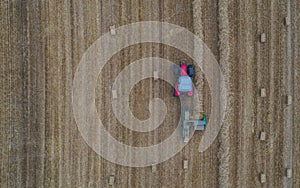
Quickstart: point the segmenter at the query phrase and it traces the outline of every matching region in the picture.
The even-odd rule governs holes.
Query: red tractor
[[[173,89],[173,96],[177,97],[181,95],[181,93],[187,93],[187,96],[192,96],[193,94],[193,90],[192,79],[191,79],[194,75],[193,67],[192,65],[188,65],[188,67],[184,61],[181,61],[180,64],[180,70],[179,70],[177,65],[174,65],[174,73],[178,78],[177,82],[175,82]]]

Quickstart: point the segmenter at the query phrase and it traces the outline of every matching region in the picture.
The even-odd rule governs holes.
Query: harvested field
[[[300,93],[300,68],[299,61],[300,33],[299,24],[300,1],[294,0],[279,1],[185,0],[147,0],[69,1],[65,0],[39,1],[4,0],[0,2],[0,72],[0,129],[0,187],[108,187],[109,176],[115,174],[115,187],[300,187],[300,181]],[[200,37],[212,51],[218,61],[225,77],[227,93],[227,109],[224,123],[217,138],[205,152],[199,153],[198,148],[203,132],[197,132],[183,150],[168,160],[156,165],[157,171],[153,173],[151,167],[127,167],[115,164],[104,159],[89,147],[82,137],[75,122],[72,106],[73,78],[80,60],[87,49],[101,36],[109,31],[111,25],[118,27],[141,21],[161,21],[176,24],[187,29]],[[170,46],[153,43],[143,43],[124,48],[113,56],[105,66],[97,80],[95,103],[107,131],[118,141],[132,146],[143,147],[160,143],[172,134],[180,118],[180,101],[172,96],[170,84],[162,80],[148,79],[139,82],[133,89],[129,97],[131,112],[138,118],[144,120],[149,117],[149,100],[153,98],[162,98],[168,107],[167,115],[161,125],[153,131],[144,133],[136,132],[122,126],[112,112],[110,99],[111,85],[119,73],[132,62],[142,58],[155,56],[167,59],[178,64],[180,60],[193,61],[186,54]],[[204,74],[196,67],[194,81],[196,88],[200,95],[200,108],[207,112],[209,118],[211,106],[211,93]],[[286,177],[286,168],[293,168],[292,179]],[[286,106],[286,95],[292,95],[292,105]],[[260,33],[266,33],[266,43],[260,43]],[[262,184],[259,178],[261,173],[266,174],[266,182]],[[261,130],[266,133],[266,141],[259,140]],[[284,25],[284,19],[287,15],[292,23],[288,26]],[[266,97],[260,97],[260,88],[266,88]],[[183,169],[183,160],[188,160],[188,169]],[[131,71],[129,77],[134,77],[137,73]],[[189,46],[194,45],[192,40]]]

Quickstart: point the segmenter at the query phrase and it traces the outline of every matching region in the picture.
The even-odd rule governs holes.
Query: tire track
[[[285,120],[284,123],[285,127],[283,132],[284,134],[283,138],[284,140],[283,154],[284,154],[283,158],[284,162],[283,161],[284,168],[292,168],[293,166],[293,138],[294,116],[294,110],[293,105],[289,107],[287,107],[284,111],[284,116],[283,116]],[[294,79],[294,59],[293,55],[294,55],[292,47],[292,37],[293,35],[291,26],[287,26],[286,45],[286,54],[287,58],[286,59],[286,67],[284,67],[287,72],[287,75],[285,75],[285,79],[284,85],[286,86],[284,90],[285,91],[287,95],[291,95],[293,99],[295,99],[294,88],[295,84]],[[286,5],[287,11],[287,15],[286,15],[289,20],[292,20],[292,7],[291,9],[292,4],[291,0],[288,0]],[[287,179],[289,178],[285,177],[283,179],[283,187],[293,187],[293,183],[292,179]]]
[[[291,1],[291,5],[292,27],[292,45],[293,55],[294,77],[294,95],[293,102],[294,108],[293,106],[294,115],[293,136],[293,186],[295,187],[300,185],[300,164],[299,160],[295,160],[300,158],[300,151],[299,153],[300,143],[299,137],[300,131],[300,126],[298,122],[300,122],[300,117],[299,113],[300,111],[299,102],[295,102],[300,100],[300,96],[299,93],[300,89],[299,87],[300,77],[299,79],[300,71],[300,66],[299,62],[300,36],[300,31],[299,24],[300,26],[299,13],[297,16],[297,14],[300,10],[300,2],[298,1]]]

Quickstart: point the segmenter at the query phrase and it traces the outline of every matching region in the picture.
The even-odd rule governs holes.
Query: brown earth
[[[192,0],[164,0],[144,1],[140,0],[122,1],[111,0],[105,1],[50,1],[30,2],[15,0],[0,2],[0,45],[0,81],[1,87],[0,130],[0,187],[108,187],[108,176],[115,173],[116,180],[115,187],[213,187],[228,185],[232,187],[300,187],[300,163],[299,78],[299,21],[300,1],[291,0],[291,14],[292,22],[289,33],[282,19],[288,14],[288,1],[225,1],[221,3],[228,6],[228,14],[229,44],[220,43],[220,25],[218,17],[221,11],[217,0],[195,0],[194,5]],[[195,33],[206,43],[218,60],[220,60],[220,48],[229,48],[229,62],[221,62],[228,82],[227,88],[232,104],[228,105],[228,112],[225,124],[229,129],[229,155],[223,156],[219,149],[224,137],[218,137],[210,148],[202,154],[197,151],[202,132],[197,132],[189,144],[179,153],[169,160],[157,165],[158,171],[152,174],[150,167],[138,168],[125,167],[111,163],[97,155],[83,140],[77,128],[72,109],[72,85],[74,74],[82,56],[89,46],[104,33],[108,32],[110,25],[120,26],[135,22],[148,20],[164,21],[182,26]],[[125,128],[116,119],[112,112],[109,97],[112,81],[125,66],[140,58],[154,56],[165,58],[177,63],[183,59],[191,62],[190,58],[178,50],[165,45],[146,43],[128,47],[116,54],[102,70],[107,74],[99,76],[96,91],[96,103],[105,127],[115,138],[124,143],[136,146],[149,146],[160,142],[168,137],[175,129],[174,125],[179,121],[179,100],[172,97],[170,85],[161,80],[147,79],[138,83],[132,91],[130,97],[132,113],[141,120],[149,117],[148,100],[155,97],[161,97],[168,106],[168,114],[162,125],[157,129],[148,133],[138,133]],[[206,82],[198,83],[203,80],[201,70],[196,70],[195,82],[201,95],[202,107],[209,115],[210,105],[210,92]],[[219,166],[224,164],[228,160],[228,182],[222,182]],[[283,97],[288,94],[293,95],[293,105],[287,107]],[[293,179],[286,179],[285,174],[286,167],[293,168]],[[259,173],[265,173],[268,181],[263,185],[259,181]],[[259,42],[259,35],[264,32],[267,36],[267,42],[263,44]],[[267,98],[259,98],[260,87],[266,88]],[[189,170],[182,169],[182,159],[189,159]],[[267,141],[259,141],[260,131],[266,131]],[[291,49],[287,51],[289,34]],[[195,8],[197,2],[202,5]]]

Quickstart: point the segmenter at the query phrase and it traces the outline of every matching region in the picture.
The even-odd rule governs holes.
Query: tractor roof
[[[192,90],[192,81],[190,77],[188,76],[180,76],[178,82],[178,90],[181,92],[188,92]]]

